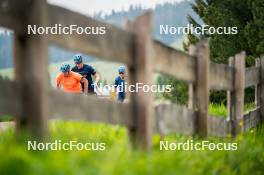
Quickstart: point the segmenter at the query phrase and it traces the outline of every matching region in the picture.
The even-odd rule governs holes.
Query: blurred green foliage
[[[209,38],[211,59],[216,62],[223,63],[228,63],[228,57],[233,56],[243,50],[246,51],[248,57],[247,60],[247,66],[254,64],[254,58],[259,57],[264,53],[264,43],[263,41],[264,37],[263,33],[264,21],[264,0],[199,0],[195,0],[192,3],[192,8],[195,12],[202,20],[206,24],[210,26],[217,27],[237,27],[238,31],[238,34],[213,34],[209,35],[209,34],[194,35],[190,34],[188,42],[184,44],[186,50],[188,50],[188,46],[197,42],[201,39],[205,38]],[[190,15],[188,17],[189,22],[195,26],[200,26],[204,23],[198,21]]]
[[[159,93],[159,98],[163,98],[177,104],[186,105],[188,104],[188,87],[186,83],[176,80],[173,76],[161,74],[159,74],[156,79],[156,83],[159,85],[171,85],[172,87],[172,91],[170,92]]]
[[[170,102],[182,105],[187,105],[188,103],[188,85],[185,83],[176,79],[172,76],[163,74],[158,74],[156,79],[156,83],[159,85],[170,85],[174,88],[171,92],[167,92],[155,94],[156,99],[162,99],[169,100]],[[210,91],[209,95],[210,103],[213,103],[219,105],[223,104],[227,104],[227,91]],[[245,104],[250,104],[254,102],[255,98],[255,88],[251,87],[247,87],[249,88],[245,88],[245,96],[244,100]]]
[[[228,58],[242,51],[246,51],[247,56],[246,59],[246,66],[255,66],[255,58],[260,58],[263,53],[264,55],[264,34],[263,30],[264,24],[264,0],[195,0],[191,3],[193,9],[203,22],[198,21],[189,14],[188,19],[189,23],[197,27],[199,27],[204,24],[214,27],[237,27],[239,33],[234,35],[210,34],[199,35],[189,34],[188,37],[188,41],[183,44],[186,52],[191,44],[196,44],[200,39],[209,38],[210,52],[210,57],[213,62],[228,64]],[[226,99],[225,96],[225,92],[222,91],[218,92],[211,92],[210,98],[213,103],[225,103]],[[245,103],[253,102],[254,98],[254,88],[247,88],[245,95]]]
[[[133,175],[143,175],[147,174],[156,175],[164,174],[169,175],[182,174],[186,175],[201,174],[208,174],[224,175],[235,174],[246,175],[251,174],[258,175],[262,175],[264,171],[264,129],[259,128],[238,136],[235,140],[228,138],[223,139],[217,138],[206,138],[212,142],[238,142],[238,151],[160,151],[159,146],[160,137],[155,135],[153,139],[154,143],[154,149],[150,152],[143,152],[138,150],[134,150],[130,147],[127,134],[124,127],[101,124],[94,124],[83,122],[50,121],[49,128],[51,136],[50,140],[58,139],[63,141],[76,140],[80,142],[90,142],[94,141],[106,143],[107,147],[106,151],[27,151],[27,144],[25,139],[16,139],[12,128],[8,130],[0,133],[0,152],[1,156],[0,163],[0,175],[29,175],[33,174],[44,175],[92,175],[97,174],[108,175],[112,174]],[[173,142],[183,142],[189,139],[196,141],[201,140],[190,136],[170,135],[164,139]]]

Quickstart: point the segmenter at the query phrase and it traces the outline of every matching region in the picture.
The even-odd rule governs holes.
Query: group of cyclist
[[[61,72],[57,75],[56,80],[57,89],[61,89],[62,88],[64,92],[71,93],[83,93],[84,95],[91,94],[95,94],[95,89],[100,79],[100,76],[92,66],[83,63],[83,60],[82,55],[78,54],[74,56],[74,61],[75,65],[72,69],[69,64],[65,63],[61,65],[60,70]],[[114,84],[116,89],[117,88],[125,85],[125,73],[126,71],[124,66],[120,66],[118,69],[118,74],[119,74],[116,78]],[[117,98],[118,102],[123,102],[125,99],[125,92],[123,91],[118,91]],[[94,80],[93,82],[93,78],[94,76]]]

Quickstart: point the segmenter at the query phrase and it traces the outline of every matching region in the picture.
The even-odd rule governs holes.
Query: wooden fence
[[[16,115],[16,125],[18,131],[24,128],[29,129],[35,136],[44,137],[47,133],[47,122],[49,118],[60,118],[72,120],[83,120],[94,121],[125,125],[128,129],[132,142],[144,149],[149,149],[151,145],[152,135],[154,131],[164,134],[172,133],[195,134],[202,136],[212,135],[223,136],[230,134],[234,136],[239,132],[254,127],[263,119],[264,113],[264,58],[258,61],[256,67],[245,68],[245,53],[241,52],[230,59],[230,65],[211,63],[209,57],[209,50],[207,42],[203,41],[190,48],[189,54],[173,49],[161,43],[151,39],[151,13],[147,12],[132,22],[127,23],[124,30],[63,8],[47,4],[45,0],[32,1],[12,0],[0,0],[0,25],[14,30],[14,45],[15,81],[0,79],[0,115]],[[141,82],[150,86],[153,72],[159,72],[171,75],[189,84],[189,107],[179,106],[171,104],[162,104],[154,107],[152,94],[142,92],[130,94],[130,104],[120,104],[90,96],[86,97],[80,95],[66,94],[48,89],[48,68],[47,47],[50,42],[65,48],[92,55],[108,61],[122,62],[128,66],[130,79],[130,83]],[[27,24],[43,26],[53,26],[58,23],[67,26],[74,24],[82,27],[91,26],[105,26],[107,31],[104,36],[84,35],[27,35]],[[228,119],[208,116],[209,90],[226,90],[228,94]],[[244,98],[244,87],[255,86],[256,90],[256,102],[257,108],[247,114],[243,114]]]

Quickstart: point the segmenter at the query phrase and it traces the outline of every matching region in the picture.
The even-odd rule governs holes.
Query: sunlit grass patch
[[[209,105],[209,115],[215,116],[226,117],[227,115],[227,107],[223,104],[219,104],[221,105],[212,103],[210,104]]]

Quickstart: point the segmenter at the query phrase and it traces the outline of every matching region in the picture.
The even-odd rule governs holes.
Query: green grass
[[[226,117],[227,115],[227,109],[226,105],[222,104],[221,105],[217,104],[215,104],[211,103],[210,105],[209,103],[209,114],[215,116]]]
[[[210,104],[209,105],[209,114],[213,116],[220,117],[226,117],[227,115],[227,109],[226,105],[222,104],[218,105],[220,104],[216,104],[212,103]],[[249,104],[245,104],[244,107],[244,113],[247,113],[255,108],[255,104],[253,103],[247,103]]]
[[[118,126],[113,126],[102,124],[94,124],[83,122],[75,122],[53,121],[49,125],[49,129],[51,136],[50,141],[57,139],[64,141],[77,140],[80,142],[105,142],[107,146],[106,151],[27,151],[27,146],[23,139],[15,142],[14,131],[10,129],[0,134],[0,174],[7,175],[33,174],[44,175],[49,174],[64,175],[87,175],[99,174],[108,175],[114,174],[129,175],[143,175],[147,174],[156,175],[164,174],[168,175],[183,174],[191,175],[196,174],[206,174],[227,175],[235,174],[246,175],[251,174],[258,175],[262,175],[264,171],[264,129],[253,130],[243,135],[238,136],[235,140],[212,138],[206,139],[215,142],[238,142],[238,151],[160,151],[159,148],[159,136],[153,136],[154,146],[153,151],[147,152],[132,149],[128,141],[128,137],[125,128]],[[185,141],[188,139],[192,139],[197,142],[202,140],[196,138],[178,135],[170,135],[164,138],[169,141]]]
[[[244,105],[244,112],[247,113],[252,110],[256,107],[255,103],[248,103]]]

